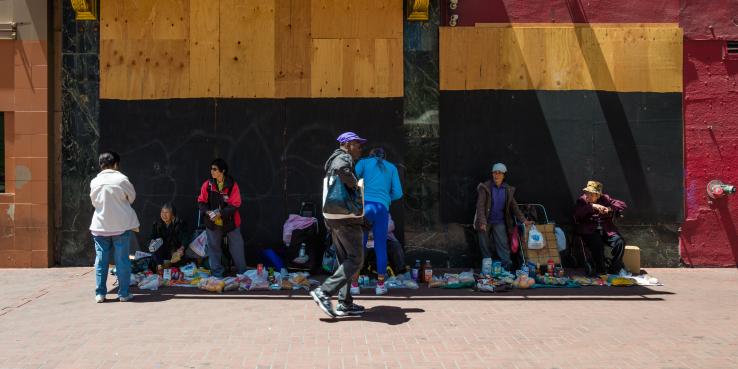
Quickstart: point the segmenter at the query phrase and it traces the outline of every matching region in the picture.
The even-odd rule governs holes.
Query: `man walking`
[[[95,300],[98,304],[104,302],[107,291],[106,283],[110,253],[113,252],[118,280],[118,293],[119,301],[125,302],[130,300],[134,297],[129,294],[129,288],[131,273],[131,263],[129,257],[130,244],[133,230],[137,230],[140,224],[135,212],[131,206],[136,197],[135,189],[127,177],[119,171],[120,156],[114,152],[105,152],[99,155],[100,173],[90,182],[90,199],[95,209],[89,229],[92,234],[96,252],[95,267],[96,283]]]
[[[324,205],[323,212],[327,228],[331,231],[333,243],[335,244],[340,265],[332,276],[328,277],[322,285],[310,292],[311,295],[322,311],[330,317],[353,315],[359,315],[364,313],[364,307],[353,303],[350,287],[352,276],[358,272],[362,266],[364,257],[363,242],[363,207],[360,214],[339,214],[327,213]],[[337,137],[340,147],[334,151],[326,162],[324,168],[326,172],[324,182],[323,199],[325,204],[329,180],[337,178],[348,191],[363,191],[355,175],[353,163],[361,157],[361,145],[367,141],[352,132],[346,132]],[[334,310],[330,297],[338,292],[338,305]]]

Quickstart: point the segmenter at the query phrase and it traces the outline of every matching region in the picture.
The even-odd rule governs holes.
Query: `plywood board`
[[[188,39],[190,35],[189,29],[190,17],[190,0],[156,0],[151,16],[153,29],[152,34],[152,39],[163,40],[181,40]],[[203,1],[194,0],[194,2],[216,3],[213,1]]]
[[[124,39],[125,22],[124,1],[105,1],[100,4],[100,40],[120,39]]]
[[[642,26],[606,26],[592,27],[555,25],[551,27],[539,26],[480,27],[440,28],[440,81],[442,90],[508,89],[513,90],[598,90],[628,92],[678,92],[682,90],[682,32],[676,25],[652,27]]]
[[[220,1],[191,1],[190,6],[190,35],[189,39],[190,57],[190,70],[195,72],[190,76],[189,97],[215,97],[220,96],[220,67],[219,52],[220,24],[219,20],[220,6]]]
[[[222,0],[220,16],[220,95],[224,97],[275,97],[275,0]]]
[[[276,77],[276,97],[310,97],[310,72],[312,40],[310,32],[310,20],[311,0],[286,0],[276,2],[275,48],[276,54],[276,65],[275,69]]]
[[[403,2],[395,0],[312,0],[311,13],[311,31],[314,38],[401,38],[403,23]]]
[[[343,77],[343,43],[341,39],[312,39],[311,85],[311,97],[339,97],[343,94],[341,90]]]
[[[123,19],[124,25],[124,39],[152,39],[153,35],[155,14],[154,9],[156,2],[151,0],[123,0],[124,15]]]
[[[381,97],[399,97],[403,96],[404,78],[403,53],[402,39],[384,39],[380,38],[375,40],[374,70],[375,76],[376,96]]]
[[[188,45],[186,40],[104,40],[103,48],[105,52],[101,54],[101,98],[126,99],[154,99],[184,97],[188,96],[189,88],[189,74]]]

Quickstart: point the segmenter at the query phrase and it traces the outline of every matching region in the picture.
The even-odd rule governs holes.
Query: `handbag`
[[[513,231],[511,237],[511,251],[514,255],[518,252],[519,248],[519,238],[518,227],[519,226],[515,225],[513,227]]]
[[[358,181],[358,185],[356,189],[351,189],[344,185],[337,174],[333,174],[324,178],[323,183],[323,213],[325,218],[332,219],[360,218],[364,216],[363,178]]]

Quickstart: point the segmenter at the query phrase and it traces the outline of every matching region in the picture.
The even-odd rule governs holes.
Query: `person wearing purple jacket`
[[[613,222],[613,218],[627,208],[626,202],[615,199],[604,193],[602,183],[595,181],[588,181],[587,186],[583,189],[583,193],[577,200],[575,205],[574,216],[578,232],[586,245],[590,250],[593,258],[595,271],[598,275],[606,273],[617,274],[623,267],[623,260],[625,242]],[[610,256],[606,258],[604,250],[606,244],[611,248]]]

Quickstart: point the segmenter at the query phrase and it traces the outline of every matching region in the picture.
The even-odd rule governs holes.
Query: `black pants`
[[[614,233],[611,237],[606,234],[602,235],[598,232],[581,236],[586,245],[591,252],[594,264],[594,269],[597,274],[602,274],[606,272],[612,274],[617,274],[623,266],[622,258],[623,260],[625,242],[620,234]],[[607,258],[605,255],[605,244],[611,249]]]

